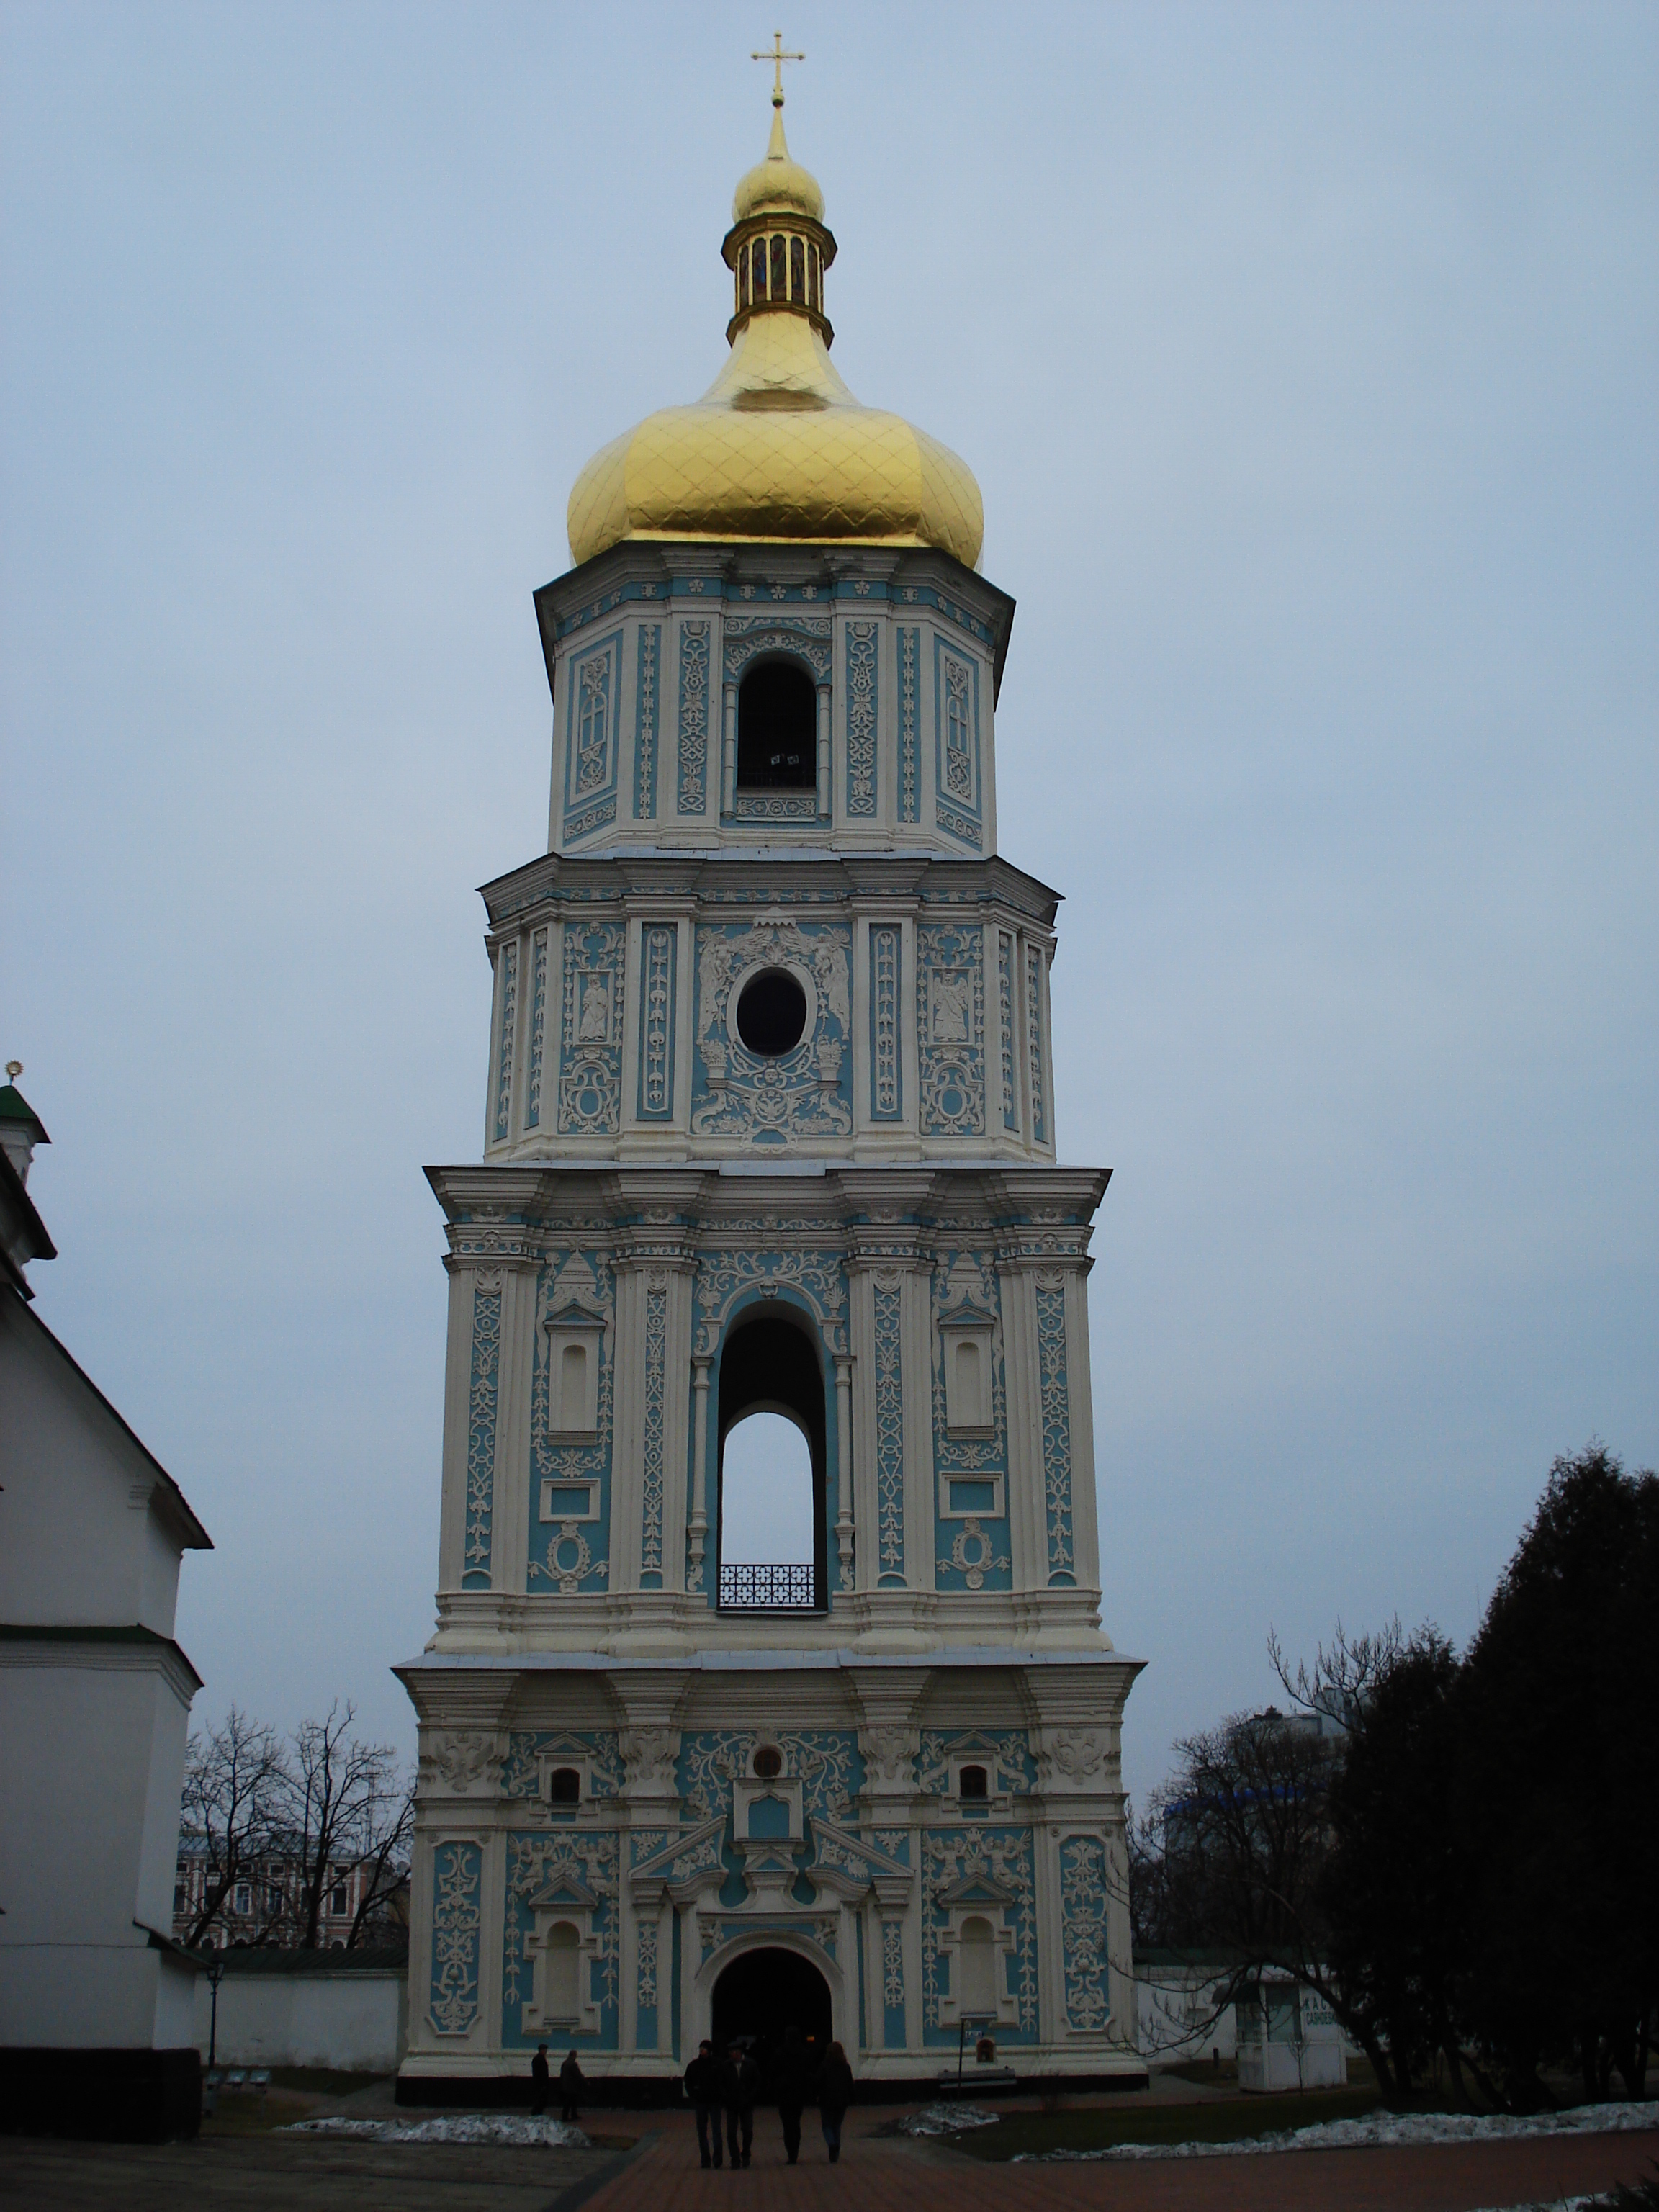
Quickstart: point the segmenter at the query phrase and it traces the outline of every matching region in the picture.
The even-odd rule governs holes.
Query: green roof
[[[37,1142],[48,1144],[51,1140],[39,1117],[13,1084],[9,1082],[0,1088],[0,1121],[32,1123]]]

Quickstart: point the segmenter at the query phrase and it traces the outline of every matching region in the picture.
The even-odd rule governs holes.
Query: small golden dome
[[[982,550],[983,515],[980,489],[967,465],[949,449],[895,415],[861,405],[830,361],[832,331],[823,312],[823,275],[835,258],[835,239],[822,227],[823,197],[814,179],[790,158],[783,135],[781,92],[777,90],[769,155],[739,183],[723,255],[735,279],[736,311],[726,332],[732,349],[722,371],[699,402],[659,411],[600,450],[580,472],[570,496],[568,520],[572,560],[580,566],[624,539],[874,544],[936,547],[974,568]]]
[[[790,156],[785,138],[782,117],[783,98],[781,93],[774,94],[774,118],[767,156],[740,179],[732,200],[732,224],[738,225],[761,213],[797,213],[815,222],[822,222],[824,210],[823,195],[815,178]]]

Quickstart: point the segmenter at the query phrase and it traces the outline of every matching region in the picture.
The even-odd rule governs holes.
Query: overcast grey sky
[[[1295,1651],[1395,1613],[1467,1636],[1556,1455],[1597,1433],[1633,1463],[1659,1461],[1655,301],[1659,12],[1644,7],[860,7],[788,14],[790,141],[827,192],[837,364],[860,398],[906,412],[968,459],[986,495],[985,572],[1020,603],[998,717],[1003,852],[1066,893],[1054,988],[1061,1155],[1112,1167],[1091,1285],[1106,1626],[1149,1666],[1129,1706],[1127,1776],[1144,1796],[1177,1733],[1269,1694],[1268,1626]],[[180,1481],[219,1547],[185,1563],[179,1635],[208,1682],[198,1717],[234,1699],[283,1723],[349,1692],[372,1728],[413,1745],[392,1663],[424,1642],[434,1576],[445,1283],[424,1164],[480,1151],[489,981],[474,887],[543,845],[550,720],[530,592],[567,566],[565,499],[587,454],[650,408],[700,393],[723,358],[727,280],[718,255],[735,179],[764,149],[768,15],[727,8],[10,5],[0,14],[4,997],[0,1041],[53,1136],[30,1184],[63,1255],[33,1270],[41,1311]]]

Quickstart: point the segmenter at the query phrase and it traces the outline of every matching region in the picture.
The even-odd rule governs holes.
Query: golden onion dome
[[[975,476],[954,453],[896,415],[860,404],[829,358],[834,333],[823,309],[823,274],[835,258],[836,240],[822,222],[823,199],[815,179],[788,155],[778,88],[769,155],[739,182],[722,255],[734,278],[735,309],[726,332],[731,352],[720,374],[698,402],[660,410],[603,448],[584,467],[570,495],[568,520],[572,558],[578,566],[624,540],[830,542],[935,547],[976,567],[983,539],[983,506]]]
[[[732,222],[735,226],[760,213],[796,213],[821,224],[824,210],[823,193],[815,178],[788,155],[782,122],[783,99],[781,91],[774,95],[774,118],[767,156],[742,177],[732,198]]]

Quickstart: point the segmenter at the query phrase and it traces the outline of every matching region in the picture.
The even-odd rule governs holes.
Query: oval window
[[[801,1040],[806,1020],[806,997],[799,981],[785,969],[774,968],[762,970],[744,988],[738,1000],[736,1018],[738,1034],[745,1048],[760,1057],[777,1058],[791,1051]]]
[[[758,1778],[767,1781],[775,1779],[781,1771],[781,1758],[779,1751],[775,1746],[764,1745],[756,1751],[753,1761],[755,1773]]]

